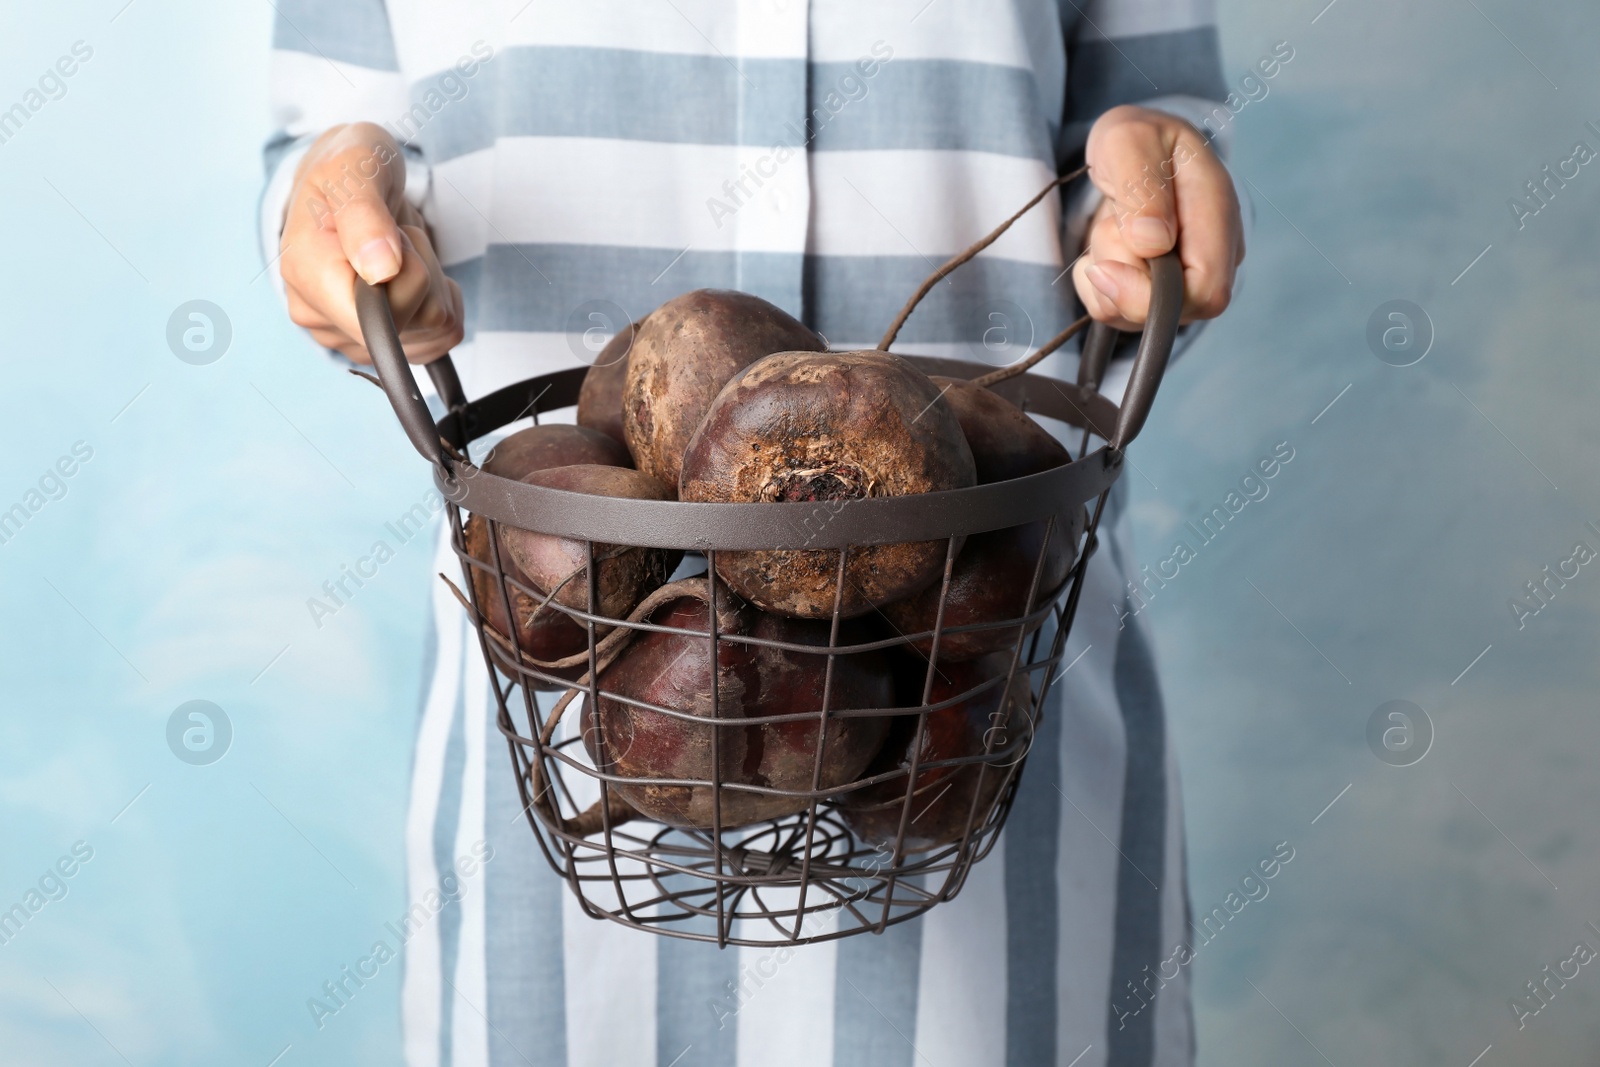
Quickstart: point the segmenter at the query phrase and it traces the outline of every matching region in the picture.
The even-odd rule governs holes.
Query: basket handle
[[[435,424],[413,378],[393,319],[385,282],[373,287],[357,276],[354,281],[354,299],[364,343],[371,356],[380,382],[409,439],[423,457],[448,475],[448,460],[440,444]],[[1179,323],[1183,296],[1183,275],[1176,251],[1150,260],[1152,284],[1150,307],[1109,446],[1121,452],[1134,440],[1146,422],[1170,358]],[[441,399],[453,410],[465,404],[463,389],[448,353],[426,365]],[[1100,343],[1087,346],[1108,355],[1110,334],[1102,333]]]
[[[406,434],[420,455],[449,476],[448,460],[441,446],[436,425],[411,373],[393,318],[385,282],[373,287],[357,275],[354,282],[354,301],[364,344],[371,356],[379,380]],[[442,400],[452,409],[463,407],[465,400],[459,378],[447,353],[427,365],[427,370]]]
[[[1183,272],[1177,253],[1173,251],[1150,260],[1151,276],[1151,296],[1149,308],[1128,383],[1121,402],[1117,421],[1109,445],[1115,451],[1123,451],[1136,437],[1145,423],[1166,370],[1176,338],[1183,301]]]
[[[1176,249],[1149,261],[1151,269],[1151,300],[1138,349],[1109,447],[1120,452],[1137,436],[1148,416],[1175,343],[1183,299],[1183,275]],[[1045,199],[1052,191],[1088,173],[1088,165],[1054,179],[1012,216],[934,271],[905,304],[877,346],[877,351],[888,351],[908,318],[937,283],[990,246],[1026,213]],[[1095,322],[1081,351],[1079,385],[1096,389],[1115,343],[1116,331]],[[1065,342],[1087,321],[1087,315],[1019,364],[972,380],[987,387],[1027,369]]]
[[[1077,385],[1088,392],[1098,392],[1105,372],[1118,339],[1118,331],[1104,322],[1092,322],[1081,348]]]

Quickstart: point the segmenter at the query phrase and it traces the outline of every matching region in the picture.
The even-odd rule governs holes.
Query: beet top
[[[817,353],[787,352],[765,357],[727,385],[716,398],[683,457],[679,495],[682,500],[722,502],[814,502],[830,510],[857,499],[915,494],[974,486],[974,459],[955,417],[933,382],[902,357],[884,352]],[[719,551],[717,572],[737,593],[766,610],[803,618],[828,617],[833,611],[837,581],[837,550]],[[947,545],[943,540],[862,547],[850,551],[841,603],[842,614],[850,617],[916,593],[940,574]]]

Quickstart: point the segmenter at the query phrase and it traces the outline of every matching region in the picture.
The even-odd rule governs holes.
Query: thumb
[[[1175,214],[1171,209],[1170,199],[1160,207],[1145,205],[1124,221],[1124,230],[1130,249],[1148,260],[1162,255],[1174,248],[1176,238]]]
[[[400,272],[403,255],[400,231],[383,198],[362,196],[351,200],[333,214],[334,224],[345,255],[357,273],[371,285],[391,280]]]
[[[402,183],[404,177],[387,172],[398,159],[380,163],[371,149],[342,152],[325,171],[326,177],[323,193],[333,208],[322,220],[322,226],[336,231],[343,253],[358,275],[371,285],[389,281],[399,273],[403,259],[403,244],[400,230],[388,202],[390,185],[397,178]]]
[[[1167,253],[1175,247],[1177,238],[1177,214],[1172,182],[1152,175],[1161,175],[1156,166],[1142,159],[1138,174],[1125,181],[1120,196],[1115,198],[1119,227],[1130,250],[1145,259],[1151,259]]]

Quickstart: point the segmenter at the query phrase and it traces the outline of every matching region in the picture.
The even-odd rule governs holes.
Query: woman
[[[1098,319],[1137,330],[1149,300],[1148,258],[1177,247],[1185,269],[1185,320],[1210,318],[1225,308],[1244,245],[1234,186],[1199,128],[1223,92],[1207,0],[844,3],[839,0],[559,4],[461,0],[279,0],[273,75],[279,134],[269,145],[263,233],[276,249],[290,315],[322,345],[365,363],[350,291],[354,274],[388,286],[409,359],[419,364],[453,350],[469,396],[593,357],[583,339],[619,328],[677,293],[704,286],[742,289],[777,303],[840,346],[871,346],[918,281],[1057,176],[1087,160],[1094,180],[1044,204],[928,299],[902,331],[897,350],[1013,361],[1086,309]],[[803,948],[776,967],[764,953],[654,937],[583,917],[522,824],[512,772],[494,737],[489,685],[458,606],[436,593],[437,649],[416,750],[407,844],[410,899],[421,899],[472,849],[492,857],[406,945],[404,1013],[407,1063],[588,1065],[1191,1064],[1187,973],[1155,975],[1187,930],[1180,804],[1148,639],[1125,605],[1134,564],[1117,493],[1052,701],[1003,840],[954,901],[885,933]],[[1044,370],[1070,374],[1072,356],[1057,355]]]

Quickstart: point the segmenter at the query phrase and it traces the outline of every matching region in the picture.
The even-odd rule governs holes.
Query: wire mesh
[[[643,547],[581,541],[583,565],[566,580],[582,587],[581,599],[535,588],[505,548],[506,522],[469,512],[457,493],[448,501],[451,538],[465,581],[454,589],[479,635],[526,819],[545,857],[591,916],[669,936],[729,945],[799,944],[885,930],[957,895],[972,865],[989,853],[1004,825],[1065,646],[1109,485],[1119,468],[1113,463],[1088,502],[1039,504],[1026,588],[1011,588],[1014,609],[951,625],[951,597],[965,537],[947,536],[933,619],[923,630],[901,631],[879,610],[849,619],[842,610],[852,543],[825,548],[836,556],[833,613],[816,623],[773,627],[717,577],[717,547],[704,542],[669,553],[681,560],[674,575],[624,617],[599,612],[601,571],[615,553]],[[745,699],[761,678],[755,663],[784,665],[795,677]],[[859,680],[875,672],[888,678],[864,705]],[[991,649],[977,658],[947,659],[951,647]],[[676,685],[625,685],[629,672]],[[1103,449],[1075,463],[1107,465]],[[863,758],[861,737],[882,739]],[[459,452],[469,444],[464,433],[447,444]],[[567,647],[547,636],[566,626]],[[784,769],[777,777],[757,772],[769,763]],[[620,668],[633,655],[643,667]]]

